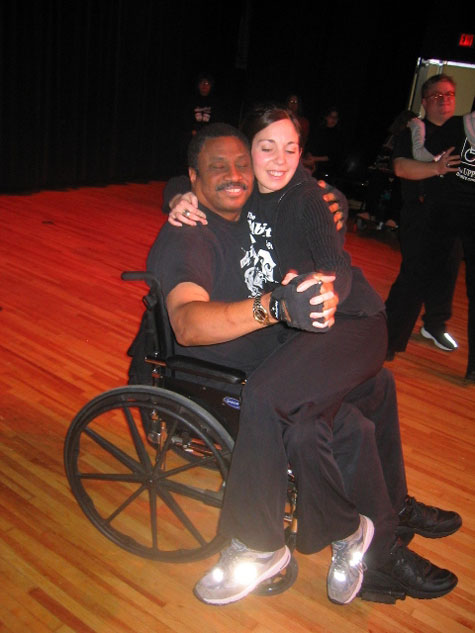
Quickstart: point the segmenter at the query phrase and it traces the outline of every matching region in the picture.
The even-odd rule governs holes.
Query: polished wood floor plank
[[[328,549],[310,557],[297,554],[299,575],[293,588],[271,599],[252,595],[236,604],[221,608],[206,607],[192,595],[193,585],[212,561],[181,564],[160,563],[133,556],[104,538],[86,519],[69,490],[63,467],[63,442],[70,420],[87,401],[104,390],[125,384],[128,361],[126,352],[139,324],[144,285],[120,281],[121,271],[144,268],[146,255],[164,218],[160,210],[163,183],[154,182],[0,197],[0,632],[13,633],[189,633],[360,633],[467,633],[475,629],[475,435],[475,388],[466,386],[463,379],[467,357],[467,306],[463,266],[458,281],[450,330],[461,346],[454,354],[438,350],[415,330],[407,350],[388,365],[396,376],[409,490],[421,499],[460,511],[465,525],[456,535],[441,540],[414,539],[414,549],[440,565],[450,567],[459,577],[458,587],[445,598],[428,601],[407,599],[392,606],[356,600],[345,608],[331,604],[326,597],[326,577],[330,556]],[[378,291],[385,298],[401,261],[395,234],[349,231],[347,243],[355,263],[361,266]]]

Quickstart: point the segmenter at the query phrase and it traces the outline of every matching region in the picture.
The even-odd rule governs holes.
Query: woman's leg
[[[331,330],[325,333],[300,333],[276,350],[251,376],[245,388],[238,435],[229,476],[221,520],[221,530],[231,536],[236,536],[250,547],[266,551],[278,549],[283,544],[283,527],[282,520],[286,498],[288,457],[284,440],[291,446],[294,461],[302,454],[302,464],[292,464],[301,473],[305,471],[306,489],[319,491],[319,497],[331,511],[322,511],[320,515],[327,524],[315,526],[315,533],[322,533],[327,542],[348,536],[358,527],[358,515],[351,501],[346,498],[338,466],[328,446],[331,441],[333,419],[344,397],[357,386],[377,373],[382,366],[386,349],[386,327],[384,314],[373,317],[353,319],[339,317]],[[295,448],[300,444],[307,448],[306,439],[314,434],[314,451],[300,452]],[[289,431],[292,425],[308,425],[308,428]]]

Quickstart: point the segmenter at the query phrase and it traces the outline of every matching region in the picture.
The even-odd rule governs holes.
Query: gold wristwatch
[[[267,325],[270,323],[269,319],[269,315],[267,311],[263,306],[261,302],[261,296],[257,295],[255,298],[253,304],[253,317],[259,324],[263,325]]]

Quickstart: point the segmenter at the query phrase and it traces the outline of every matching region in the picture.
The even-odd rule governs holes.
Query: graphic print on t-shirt
[[[475,148],[471,146],[467,138],[466,138],[460,155],[461,161],[459,168],[459,170],[456,174],[456,176],[466,181],[475,182]]]
[[[273,257],[272,230],[271,226],[266,222],[262,222],[256,221],[256,217],[252,212],[248,212],[247,216],[250,232],[250,244],[249,248],[241,259],[240,264],[242,270],[245,283],[249,291],[249,296],[254,297],[265,292],[265,287],[267,283],[275,283],[274,270],[276,264]]]

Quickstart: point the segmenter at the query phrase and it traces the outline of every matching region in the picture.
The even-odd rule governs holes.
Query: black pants
[[[332,446],[335,459],[342,474],[346,493],[360,513],[371,518],[375,526],[375,535],[366,558],[367,563],[382,564],[394,540],[398,519],[397,514],[403,508],[407,491],[407,486],[400,432],[396,389],[392,373],[384,367],[376,376],[354,390],[347,396],[335,419]]]
[[[353,319],[339,317],[331,330],[324,334],[299,333],[277,350],[252,374],[244,391],[239,430],[228,480],[220,526],[224,534],[238,538],[252,548],[264,551],[276,550],[284,545],[283,518],[287,487],[287,469],[289,461],[297,480],[299,528],[297,548],[306,553],[318,551],[333,541],[346,537],[358,528],[360,510],[355,502],[361,498],[351,491],[352,473],[358,466],[356,458],[346,451],[347,438],[352,436],[361,447],[356,453],[364,455],[368,436],[374,438],[369,450],[380,470],[374,480],[394,479],[394,475],[384,470],[379,459],[375,432],[364,411],[376,416],[379,407],[377,393],[388,380],[386,371],[380,372],[386,349],[386,328],[384,314],[369,318]],[[394,535],[394,513],[386,490],[383,511],[377,508],[379,501],[370,501],[365,505],[378,520],[386,513],[389,519],[381,519],[381,525],[390,520],[389,532]],[[340,416],[336,415],[346,397],[349,408]],[[400,487],[397,503],[402,507],[405,482]],[[351,426],[351,406],[355,406],[355,431]],[[340,469],[333,452],[341,456],[344,474]],[[364,403],[361,410],[356,408],[361,399]],[[402,465],[402,456],[395,460]],[[354,490],[361,491],[359,482]],[[381,428],[381,438],[387,432]]]
[[[467,372],[475,371],[475,230],[473,229],[461,235],[466,267],[466,285],[468,301],[468,357]]]
[[[468,300],[468,359],[467,372],[475,371],[475,207],[475,203],[464,203],[458,202],[452,204],[452,213],[448,216],[443,212],[447,205],[436,206],[433,212],[432,219],[433,230],[436,234],[436,247],[442,242],[460,240],[466,267],[466,289]],[[446,250],[445,256],[450,257]]]
[[[388,319],[388,348],[394,351],[404,351],[423,305],[426,309],[423,318],[425,327],[430,330],[445,328],[445,324],[451,316],[452,302],[461,256],[460,244],[454,235],[439,230],[431,224],[431,207],[426,203],[415,202],[411,205],[406,204],[401,211],[400,241],[402,260],[398,277],[392,286],[386,302],[386,308]]]

